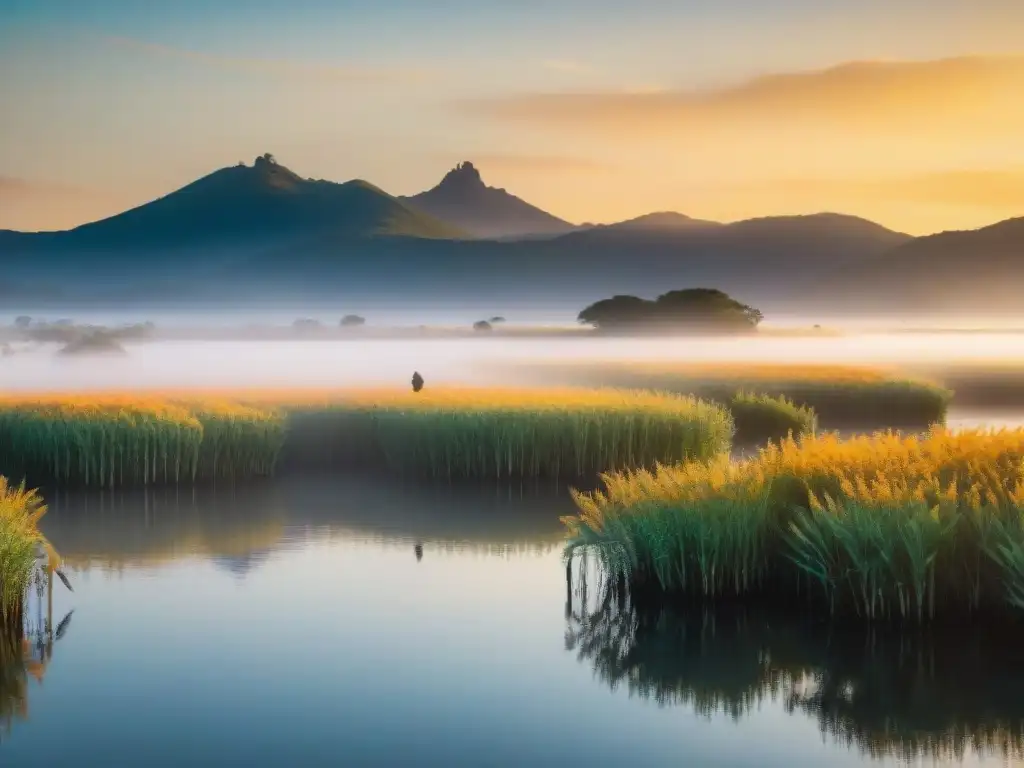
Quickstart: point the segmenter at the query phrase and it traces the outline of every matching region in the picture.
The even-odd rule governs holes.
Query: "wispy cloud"
[[[119,49],[150,55],[194,62],[202,65],[244,72],[265,77],[302,79],[308,81],[315,80],[348,84],[418,83],[436,78],[438,73],[424,69],[408,69],[372,68],[296,60],[229,56],[186,49],[119,36],[108,36],[103,39],[109,45]]]
[[[919,62],[851,62],[823,70],[769,75],[730,87],[703,91],[677,90],[536,93],[463,101],[457,106],[465,112],[486,117],[601,132],[665,133],[674,135],[711,134],[725,127],[753,131],[757,126],[823,128],[851,133],[867,131],[879,136],[1017,136],[1024,128],[1024,56],[998,57],[967,57]]]

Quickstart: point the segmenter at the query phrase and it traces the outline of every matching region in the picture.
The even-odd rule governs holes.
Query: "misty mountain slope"
[[[905,308],[909,310],[987,313],[1020,313],[1024,291],[1024,218],[1015,218],[976,230],[947,232],[915,239],[891,249],[879,257],[859,264],[857,268],[839,270],[820,285],[819,289],[827,294],[838,294],[843,307],[860,306],[867,308]]]
[[[478,170],[470,162],[465,162],[448,172],[437,186],[424,192],[401,199],[415,208],[468,233],[475,237],[491,239],[561,234],[576,229],[573,225],[546,212],[501,189],[486,186]]]
[[[584,251],[594,256],[615,254],[629,261],[640,257],[640,253],[691,272],[694,279],[735,281],[748,276],[781,284],[812,284],[824,274],[846,264],[868,261],[913,238],[856,217],[833,214],[817,214],[804,216],[769,217],[724,224],[689,219],[687,226],[637,226],[628,222],[571,233],[550,241],[549,245],[564,251]]]
[[[650,231],[675,232],[694,229],[718,227],[725,226],[720,222],[698,219],[674,211],[661,211],[643,215],[630,219],[606,225],[590,225],[587,230],[597,230],[605,232],[614,231],[631,233],[639,231]]]
[[[779,306],[800,301],[807,286],[819,283],[839,265],[874,259],[908,237],[858,220],[796,217],[775,227],[767,219],[752,227],[716,224],[678,229],[604,227],[541,240],[497,240],[429,241],[406,238],[380,238],[364,243],[336,242],[322,238],[286,255],[268,251],[224,272],[219,280],[258,294],[283,290],[293,295],[327,295],[334,291],[356,296],[361,290],[381,296],[412,297],[426,291],[441,301],[457,301],[464,297],[527,301],[563,299],[574,306],[621,292],[653,297],[669,289],[714,286],[750,303]]]

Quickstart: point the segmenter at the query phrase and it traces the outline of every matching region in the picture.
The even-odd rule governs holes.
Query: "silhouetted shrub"
[[[627,295],[619,295],[593,303],[578,314],[578,321],[604,330],[673,331],[728,333],[753,331],[764,317],[760,311],[735,300],[723,292],[715,289],[696,288],[666,292],[653,301]]]

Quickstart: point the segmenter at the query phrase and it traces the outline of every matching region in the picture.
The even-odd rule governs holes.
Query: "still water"
[[[0,748],[0,766],[88,766],[845,766],[898,763],[901,750],[964,748],[963,764],[1005,765],[1002,751],[1024,745],[1021,653],[956,639],[954,653],[933,640],[854,637],[752,617],[638,617],[603,601],[596,584],[575,577],[569,589],[560,552],[560,516],[573,510],[567,495],[546,489],[435,489],[361,479],[311,478],[220,490],[108,494],[49,494],[43,529],[68,563],[74,590],[54,589],[53,621],[72,612],[44,667],[35,664],[20,711],[10,673],[0,678],[0,715],[11,714]]]

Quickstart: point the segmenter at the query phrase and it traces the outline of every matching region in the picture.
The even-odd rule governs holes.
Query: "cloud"
[[[750,134],[759,129],[828,130],[852,134],[863,133],[886,137],[1011,137],[1024,129],[1024,56],[966,57],[917,62],[852,62],[821,70],[767,75],[730,87],[700,91],[678,90],[537,93],[461,101],[456,107],[475,116],[596,132],[670,135],[681,138],[691,135],[712,135],[725,129]]]
[[[156,56],[188,61],[203,65],[269,77],[297,79],[352,84],[418,83],[432,79],[437,74],[419,69],[400,69],[366,68],[282,59],[253,58],[226,56],[190,50],[118,36],[105,36],[104,41],[115,48]]]

